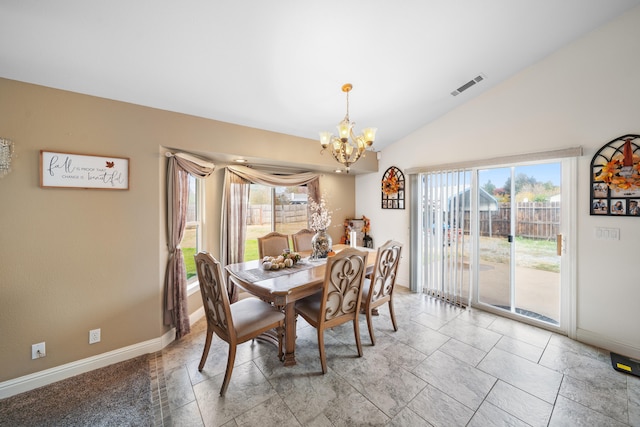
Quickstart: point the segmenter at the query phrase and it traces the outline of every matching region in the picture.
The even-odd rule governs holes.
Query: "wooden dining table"
[[[257,260],[228,265],[225,267],[229,280],[249,293],[283,310],[285,315],[284,366],[296,365],[295,354],[296,324],[295,301],[313,294],[321,290],[324,282],[326,265],[326,259],[311,260],[307,257],[292,267],[274,271],[266,271],[262,269],[261,262]],[[374,249],[357,247],[357,249],[370,252],[367,259],[367,275],[373,271],[376,255]],[[350,246],[346,245],[334,245],[333,250],[337,252]]]

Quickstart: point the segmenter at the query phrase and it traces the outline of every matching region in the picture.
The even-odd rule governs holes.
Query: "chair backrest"
[[[288,235],[283,234],[276,232],[271,232],[261,237],[257,238],[258,243],[258,247],[259,257],[261,259],[266,256],[277,256],[282,254],[285,249],[290,249],[289,243],[289,239]]]
[[[340,324],[347,320],[355,318],[359,314],[363,284],[366,273],[368,252],[352,248],[348,248],[327,259],[326,269],[323,288],[323,295],[320,312],[320,323],[333,324]]]
[[[402,244],[393,240],[389,240],[378,248],[374,270],[371,277],[371,286],[369,292],[369,298],[371,303],[391,295],[394,289],[396,277],[402,249]]]
[[[292,233],[293,249],[296,252],[312,251],[311,241],[315,233],[314,231],[307,229],[303,229],[293,234]]]
[[[219,337],[228,342],[237,338],[232,319],[229,300],[225,283],[220,263],[207,252],[200,252],[194,256],[195,260],[197,273],[206,317],[208,325]]]

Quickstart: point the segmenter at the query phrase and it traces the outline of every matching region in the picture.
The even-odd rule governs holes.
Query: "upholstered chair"
[[[352,248],[348,248],[331,257],[327,258],[323,289],[319,292],[296,302],[295,309],[296,313],[303,317],[309,324],[317,329],[318,344],[323,375],[327,370],[327,366],[324,342],[324,330],[349,322],[353,322],[354,331],[358,355],[362,357],[362,348],[360,339],[358,319],[361,301],[362,289],[366,272],[368,252]]]
[[[296,252],[308,252],[312,251],[311,241],[315,233],[314,231],[307,229],[303,229],[293,234],[292,233],[293,249]]]
[[[277,256],[282,254],[285,249],[290,249],[289,240],[288,235],[283,234],[276,232],[271,232],[261,237],[257,238],[258,244],[258,249],[260,261],[264,256]]]
[[[375,338],[373,328],[373,320],[374,310],[388,302],[391,320],[393,325],[394,331],[398,330],[393,304],[393,295],[398,267],[401,255],[402,243],[390,240],[378,248],[373,271],[369,278],[366,278],[363,288],[362,303],[363,310],[366,315],[367,323],[372,345],[375,345]]]
[[[212,341],[214,333],[229,344],[229,348],[226,371],[219,395],[224,395],[229,384],[235,359],[237,345],[253,339],[270,330],[275,329],[278,339],[278,358],[282,360],[282,338],[284,330],[284,313],[267,303],[256,298],[247,298],[230,305],[220,263],[207,252],[201,252],[194,256],[195,260],[201,293],[207,321],[207,330],[204,350],[198,368],[199,372],[203,370]]]

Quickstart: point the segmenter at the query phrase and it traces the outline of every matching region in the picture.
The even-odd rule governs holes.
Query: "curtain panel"
[[[164,324],[176,328],[176,340],[191,332],[187,310],[186,270],[182,251],[180,247],[186,223],[188,198],[188,173],[198,178],[206,178],[213,172],[215,165],[211,162],[186,153],[167,153],[168,160],[167,171],[167,242],[169,254],[165,276],[164,313],[163,312]]]

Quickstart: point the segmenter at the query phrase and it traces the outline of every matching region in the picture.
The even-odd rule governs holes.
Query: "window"
[[[307,186],[274,187],[251,183],[249,197],[249,215],[247,225],[247,231],[245,243],[245,261],[258,259],[257,238],[273,231],[290,235],[300,230],[308,227],[307,202]]]
[[[187,277],[187,283],[190,284],[197,280],[197,274],[195,265],[194,256],[201,248],[202,236],[202,217],[203,195],[201,182],[192,175],[188,175],[188,188],[187,221],[181,245],[184,258]]]

